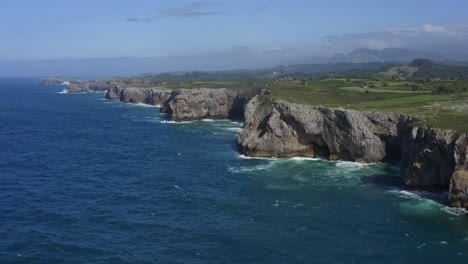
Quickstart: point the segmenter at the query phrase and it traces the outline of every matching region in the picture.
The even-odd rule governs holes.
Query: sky
[[[193,1],[131,0],[1,0],[0,5],[0,63],[17,63],[24,61],[116,58],[129,57],[150,58],[190,57],[200,59],[205,55],[229,54],[235,57],[239,54],[261,56],[267,61],[263,64],[317,56],[330,56],[336,53],[345,53],[360,47],[379,49],[390,47],[402,47],[445,53],[464,50],[464,44],[468,43],[468,1],[402,0],[285,0],[281,1],[249,0],[226,1],[218,0]]]

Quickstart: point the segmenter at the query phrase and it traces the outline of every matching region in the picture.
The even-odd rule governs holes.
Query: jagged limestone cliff
[[[464,134],[459,136],[454,145],[454,160],[455,166],[454,171],[450,180],[449,199],[452,205],[452,206],[468,208],[468,134]]]
[[[399,125],[410,122],[410,118],[403,116],[388,114],[365,113],[353,110],[348,110],[292,104],[280,101],[273,101],[267,96],[259,95],[250,101],[245,107],[245,126],[238,138],[238,146],[241,152],[250,156],[264,157],[268,156],[281,157],[302,156],[313,157],[320,156],[335,160],[348,160],[362,162],[372,162],[381,161],[388,155],[386,145],[397,141]]]
[[[161,89],[155,88],[121,88],[117,86],[114,86],[107,90],[105,97],[107,99],[119,100],[126,103],[142,103],[152,105],[161,105],[171,97],[172,90]]]
[[[193,89],[167,90],[155,88],[122,88],[115,86],[108,89],[105,98],[110,99],[119,100],[126,103],[141,103],[161,106],[160,111],[164,113],[169,113],[174,121],[198,120],[203,119],[225,119],[229,118],[236,119],[242,119],[244,106],[248,98],[236,92],[225,89],[209,89],[205,88]]]
[[[236,92],[225,89],[213,89],[199,88],[201,89],[179,90],[173,91],[170,98],[164,103],[162,110],[172,114],[172,119],[176,121],[197,120],[206,118],[213,119],[230,119],[242,118],[244,105],[242,97]]]

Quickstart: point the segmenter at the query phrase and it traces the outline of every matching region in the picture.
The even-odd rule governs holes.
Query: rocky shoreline
[[[237,145],[241,154],[253,157],[277,157],[282,158],[298,156],[305,157],[322,157],[332,160],[345,160],[363,163],[393,161],[400,162],[400,174],[407,189],[448,191],[451,206],[468,208],[468,133],[456,135],[453,131],[421,127],[416,124],[422,120],[414,117],[387,113],[369,112],[317,106],[300,105],[273,99],[269,92],[262,90],[256,95],[245,95],[225,89],[209,89],[205,88],[172,90],[157,88],[136,88],[113,85],[107,89],[105,99],[119,100],[125,103],[139,103],[160,106],[160,112],[171,114],[172,121],[186,121],[206,119],[244,119],[244,126],[237,139]]]

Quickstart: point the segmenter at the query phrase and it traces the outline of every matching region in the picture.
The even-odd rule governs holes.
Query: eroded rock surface
[[[262,157],[267,156],[281,157],[302,156],[314,157],[321,156],[334,160],[341,159],[362,162],[373,162],[380,161],[386,157],[386,139],[393,137],[398,137],[398,127],[401,122],[408,119],[401,116],[389,114],[382,114],[377,118],[375,113],[365,113],[353,110],[348,110],[293,104],[280,101],[273,101],[269,96],[259,95],[250,101],[245,107],[245,125],[238,138],[238,146],[240,151],[246,155]]]
[[[450,179],[454,169],[453,146],[453,132],[449,130],[427,129],[420,127],[416,127],[409,130],[404,139],[402,144],[401,169],[401,175],[407,187],[428,188],[440,188],[444,189],[448,188]]]
[[[468,134],[463,134],[455,141],[454,148],[454,159],[455,165],[454,172],[450,180],[449,199],[452,206],[468,208]]]
[[[237,92],[232,91],[225,89],[214,89],[200,88],[196,89],[176,90],[172,92],[171,96],[164,104],[161,111],[173,114],[172,115],[172,119],[176,121],[180,121],[205,119],[217,119],[240,118],[242,117],[243,107],[242,101]]]
[[[160,105],[170,98],[171,94],[172,94],[172,90],[159,89],[155,88],[121,88],[117,86],[113,86],[107,90],[105,97],[107,99],[119,100],[126,103],[142,103],[152,105]]]

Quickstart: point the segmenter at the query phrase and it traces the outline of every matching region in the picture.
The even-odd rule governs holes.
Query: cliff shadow
[[[363,183],[372,185],[384,190],[393,189],[397,188],[400,189],[404,188],[404,180],[400,177],[399,172],[400,171],[395,168],[400,166],[398,163],[388,163],[383,170],[383,172],[378,174],[363,176],[360,179]]]

